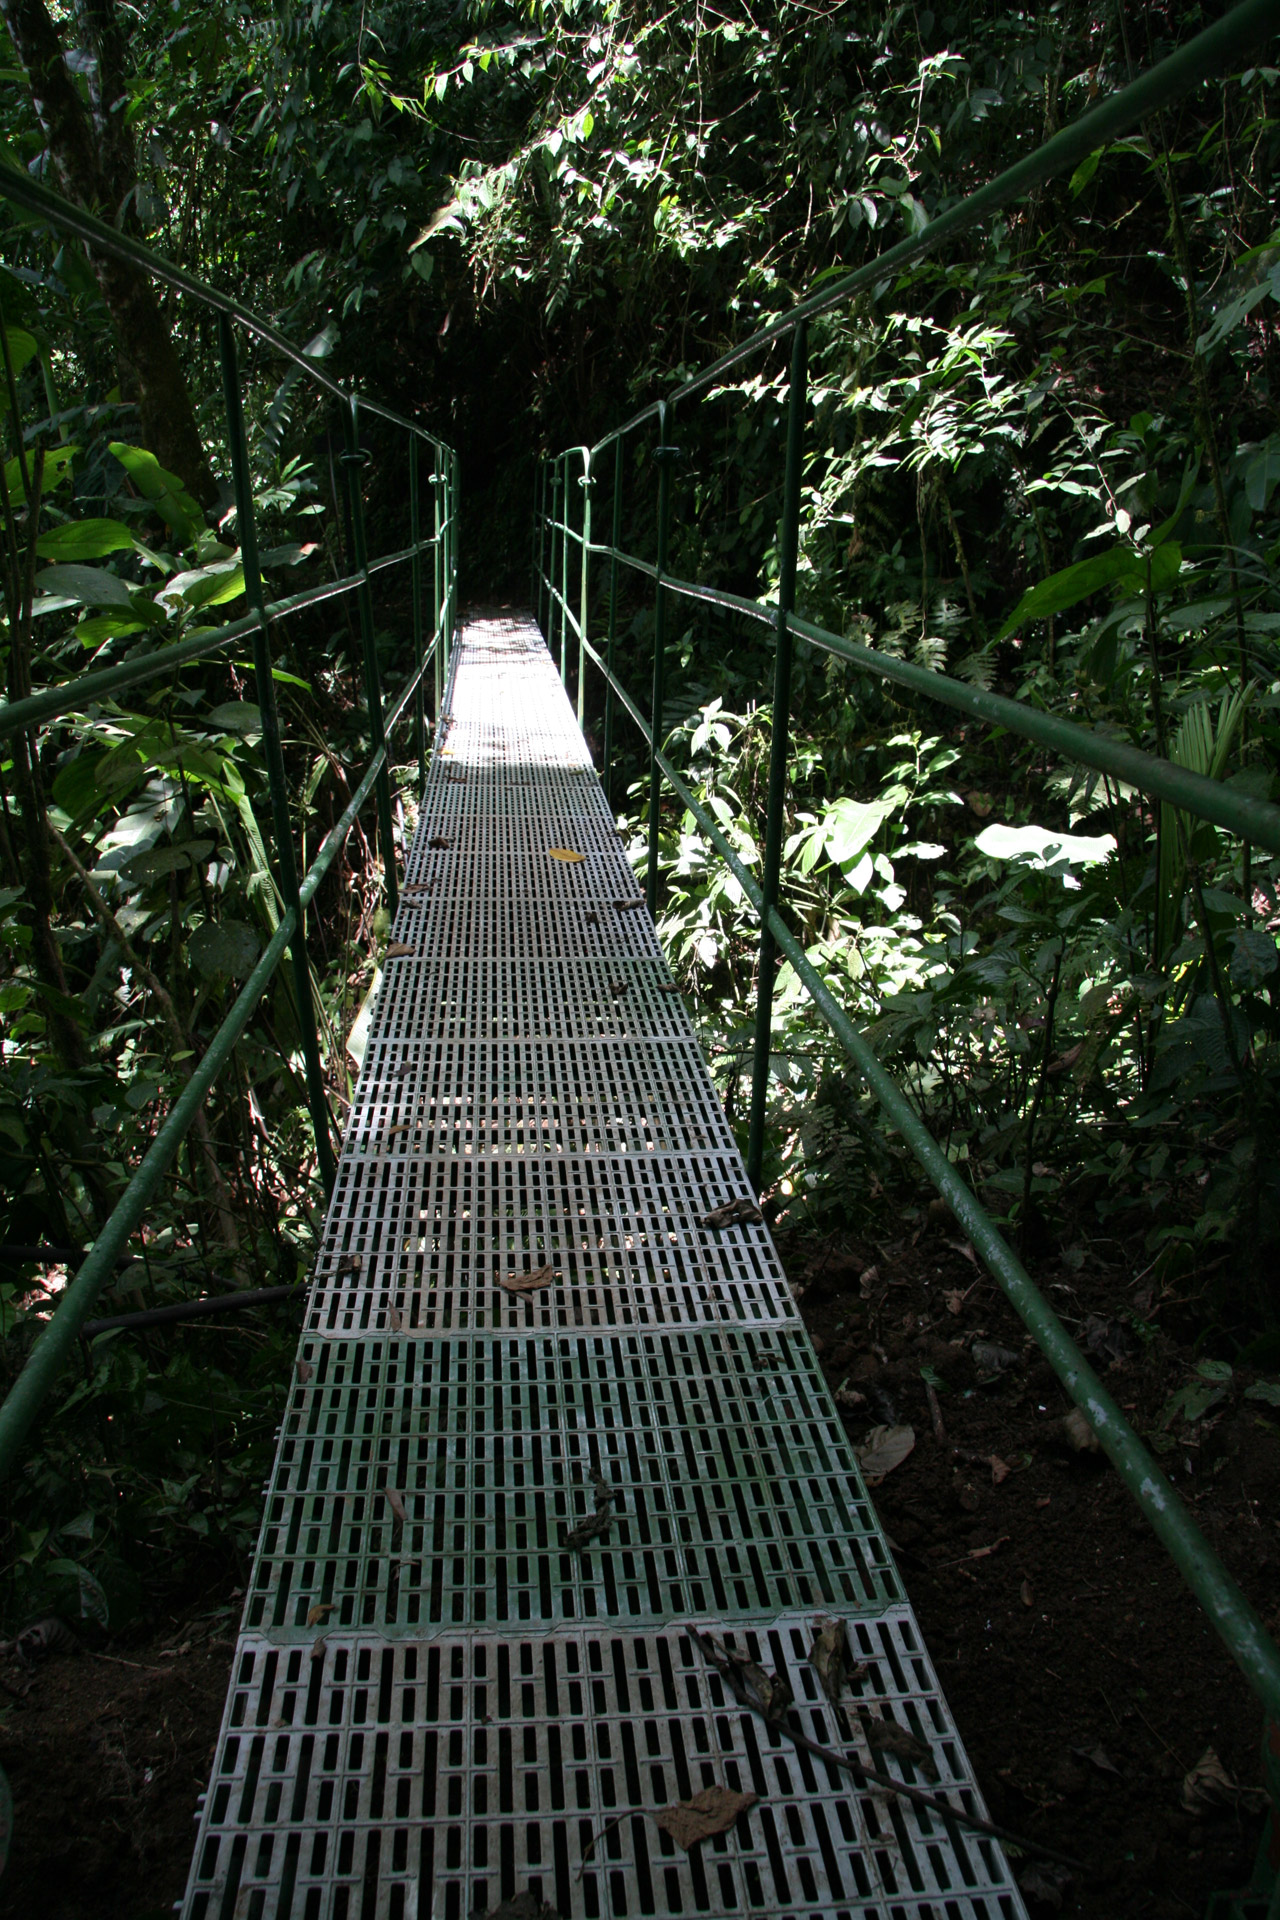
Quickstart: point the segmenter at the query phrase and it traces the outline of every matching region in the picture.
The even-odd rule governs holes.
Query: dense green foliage
[[[172,5],[131,22],[127,100],[138,178],[126,219],[185,265],[248,297],[322,357],[460,445],[466,506],[464,591],[525,595],[536,456],[602,432],[832,273],[875,257],[1213,16],[1214,9],[798,6],[649,15],[601,0],[570,6]],[[1275,69],[1255,65],[1201,91],[941,256],[815,325],[799,604],[833,629],[1090,724],[1263,796],[1273,791],[1280,670]],[[1207,1336],[1236,1347],[1274,1336],[1280,1193],[1273,1151],[1280,1071],[1274,863],[1167,809],[954,720],[801,648],[784,893],[806,944],[1024,1250],[1084,1261],[1092,1237],[1125,1239],[1159,1291],[1192,1293]],[[48,732],[7,766],[0,1124],[10,1239],[87,1243],[279,912],[263,836],[263,764],[243,667],[198,665],[148,699],[103,704]],[[230,492],[210,516],[142,450],[100,289],[78,247],[8,213],[0,278],[13,382],[4,424],[40,478],[6,467],[6,631],[11,695],[243,606]],[[102,1336],[22,1481],[6,1606],[23,1612],[48,1578],[124,1592],[148,1545],[162,1541],[174,1579],[247,1542],[271,1396],[291,1334]],[[288,984],[281,974],[149,1232],[148,1271],[122,1274],[116,1304],[304,1269],[318,1206]],[[774,591],[786,361],[775,351],[679,413],[675,571],[765,598]],[[778,994],[769,1186],[776,1211],[826,1224],[920,1203],[909,1170],[785,969]],[[766,639],[684,605],[673,626],[666,719],[674,750],[755,864],[770,734]],[[327,405],[253,349],[247,362],[255,479],[273,585],[284,593],[348,564]],[[741,1121],[755,935],[741,896],[673,803],[664,816],[664,936],[694,997],[733,1117]],[[353,630],[341,609],[283,639],[281,691],[301,836],[313,848],[365,746],[352,692]],[[335,1098],[348,1090],[342,1041],[368,979],[379,874],[360,842],[322,898],[313,950]],[[209,316],[169,305],[214,471],[226,481],[217,370]],[[628,546],[653,550],[653,430],[629,440],[623,476]],[[650,671],[652,594],[624,575],[621,658],[637,693]],[[9,157],[31,165],[46,140],[16,75],[3,108]],[[403,488],[374,464],[367,505],[385,546],[403,539]],[[20,1364],[40,1298],[6,1281],[6,1368]],[[618,784],[639,861],[643,826],[633,739]],[[404,601],[382,606],[387,670],[404,669]],[[595,486],[596,526],[609,524],[612,458]]]

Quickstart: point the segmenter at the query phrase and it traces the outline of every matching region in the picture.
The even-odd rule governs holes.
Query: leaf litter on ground
[[[760,1797],[753,1792],[739,1792],[717,1785],[702,1790],[687,1800],[674,1803],[653,1816],[657,1825],[669,1834],[686,1853],[702,1840],[727,1831]]]
[[[855,1447],[855,1453],[868,1486],[877,1485],[909,1456],[915,1445],[915,1430],[907,1425],[880,1425],[871,1429],[860,1444]]]
[[[553,1284],[556,1278],[556,1268],[552,1265],[545,1265],[531,1272],[499,1277],[498,1284],[501,1288],[511,1293],[519,1294],[533,1291]]]
[[[714,1230],[740,1223],[753,1224],[762,1223],[763,1217],[760,1209],[753,1199],[747,1196],[737,1196],[709,1212],[703,1219],[703,1225]]]

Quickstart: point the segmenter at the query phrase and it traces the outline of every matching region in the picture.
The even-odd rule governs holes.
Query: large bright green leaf
[[[976,837],[975,844],[980,852],[995,860],[1018,860],[1043,870],[1064,861],[1073,866],[1085,866],[1105,861],[1116,848],[1115,838],[1111,835],[1085,836],[1029,825],[1022,827],[992,824]]]
[[[91,518],[65,524],[41,534],[37,540],[36,551],[41,558],[57,562],[74,562],[101,558],[113,552],[133,549],[133,539],[129,529],[120,522],[103,518]]]
[[[189,955],[193,965],[207,977],[226,976],[234,980],[243,979],[251,971],[260,950],[260,939],[253,928],[239,921],[227,920],[220,922],[205,921],[193,933],[188,944]]]
[[[179,479],[162,467],[151,452],[119,442],[111,442],[110,451],[125,469],[143,497],[150,501],[183,545],[193,544],[205,524],[200,506],[186,491]]]
[[[1128,547],[1117,547],[1074,564],[1048,577],[1027,590],[996,636],[997,641],[1005,639],[1026,621],[1045,618],[1076,604],[1118,580],[1134,580],[1140,565],[1137,555]]]
[[[864,802],[843,798],[833,803],[824,817],[823,823],[826,848],[831,859],[842,867],[856,861],[875,836],[883,822],[894,811],[892,803],[880,800]]]

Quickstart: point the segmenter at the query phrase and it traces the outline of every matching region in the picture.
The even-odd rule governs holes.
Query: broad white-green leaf
[[[133,881],[148,881],[189,870],[205,861],[215,850],[215,842],[208,839],[201,839],[151,849],[135,855],[119,869],[125,877]]]
[[[881,800],[859,802],[850,798],[842,798],[833,803],[823,818],[823,827],[827,851],[832,860],[843,867],[858,859],[894,809],[891,803]]]
[[[193,544],[204,525],[203,514],[197,502],[187,493],[180,480],[161,466],[152,453],[121,442],[110,442],[110,451],[125,469],[139,491],[156,509],[183,545]]]
[[[1105,861],[1116,848],[1116,841],[1113,835],[1085,836],[1029,825],[1020,827],[992,823],[976,837],[975,846],[988,858],[1006,861],[1018,860],[1043,871],[1063,861],[1072,866],[1088,866]]]
[[[212,727],[224,732],[238,734],[243,736],[260,735],[262,731],[262,714],[257,704],[245,701],[224,702],[211,710],[207,716],[207,723]]]

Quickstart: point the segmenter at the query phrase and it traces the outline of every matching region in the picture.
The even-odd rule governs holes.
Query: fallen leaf
[[[949,1291],[944,1294],[944,1303],[947,1311],[953,1315],[959,1315],[963,1310],[965,1294],[958,1289]]]
[[[358,1275],[362,1268],[361,1256],[357,1254],[348,1254],[341,1257],[338,1264],[338,1273],[339,1277],[349,1273]]]
[[[1036,1863],[1027,1868],[1020,1876],[1018,1881],[1019,1889],[1032,1900],[1048,1906],[1055,1912],[1061,1912],[1063,1905],[1064,1891],[1070,1883],[1070,1874],[1049,1863]]]
[[[397,1489],[387,1486],[384,1490],[385,1496],[397,1520],[403,1525],[407,1520],[407,1514],[402,1496]]]
[[[679,994],[682,990],[678,985],[667,983],[659,983],[656,990],[662,993],[669,994]]]
[[[1061,1429],[1070,1447],[1077,1452],[1100,1452],[1100,1445],[1097,1436],[1082,1409],[1074,1407],[1061,1420]]]
[[[610,982],[608,988],[610,994],[615,997],[619,997],[627,994],[630,990],[629,984],[625,982]]]
[[[597,1497],[597,1504],[606,1501],[615,1501],[619,1497],[616,1491],[608,1481],[597,1471],[592,1469],[588,1476]]]
[[[478,1917],[478,1920],[561,1920],[558,1911],[549,1905],[538,1901],[535,1896],[525,1889],[507,1899],[502,1900],[497,1907]]]
[[[441,835],[434,835],[429,840],[428,844],[430,848],[447,850],[451,847],[452,843],[448,837]]]
[[[401,889],[402,896],[431,892],[433,882],[429,881],[420,881],[422,882],[405,883]]]
[[[584,925],[599,926],[599,916],[593,912],[587,912],[584,916]]]
[[[561,863],[572,864],[582,863],[585,857],[582,853],[571,849],[560,847],[552,847],[548,849],[549,857]]]
[[[614,1513],[612,1502],[606,1500],[598,1502],[594,1512],[588,1515],[566,1534],[564,1545],[570,1549],[581,1549],[597,1537],[607,1532],[613,1523]]]
[[[990,1458],[993,1484],[998,1486],[1008,1477],[1012,1470],[1010,1466],[998,1456],[993,1454]]]
[[[1024,1579],[1021,1584],[1020,1595],[1022,1604],[1030,1609],[1034,1604],[1034,1591],[1029,1580]]]
[[[859,1277],[860,1294],[862,1298],[869,1298],[873,1292],[880,1284],[880,1275],[878,1266],[872,1265],[864,1270]]]
[[[312,1377],[314,1370],[311,1364],[303,1358],[296,1361],[296,1372],[299,1383],[303,1385],[307,1384]]]
[[[903,1463],[914,1448],[915,1436],[913,1428],[907,1425],[892,1426],[883,1425],[872,1428],[855,1452],[868,1485],[873,1486]]]
[[[518,1294],[535,1290],[553,1284],[556,1277],[556,1271],[553,1265],[547,1265],[531,1272],[500,1277],[498,1283],[500,1287],[509,1292]]]
[[[415,1069],[415,1062],[411,1060],[407,1059],[397,1065],[396,1072],[399,1078],[403,1078],[407,1077],[413,1073]]]
[[[739,1793],[720,1786],[713,1786],[698,1793],[689,1800],[672,1804],[654,1816],[656,1824],[670,1835],[683,1850],[687,1851],[704,1839],[727,1831],[743,1813],[758,1801],[756,1793]]]
[[[388,1308],[388,1315],[389,1323],[393,1332],[401,1332],[403,1328],[403,1317],[400,1309],[393,1305]]]
[[[309,1608],[306,1618],[306,1624],[309,1628],[315,1626],[335,1610],[335,1603],[317,1603]]]
[[[755,1201],[747,1196],[739,1196],[723,1204],[704,1217],[703,1225],[710,1228],[717,1229],[740,1223],[761,1223],[764,1217]]]
[[[1104,1749],[1099,1746],[1092,1750],[1072,1749],[1089,1761],[1097,1771],[1119,1777],[1121,1771],[1110,1758]]]
[[[932,1781],[939,1778],[938,1769],[930,1748],[908,1729],[894,1721],[880,1718],[865,1710],[860,1710],[859,1717],[865,1738],[874,1752],[888,1753],[899,1760],[920,1768]]]
[[[734,1697],[742,1704],[759,1711],[770,1725],[780,1723],[792,1704],[794,1696],[786,1679],[777,1673],[770,1675],[747,1656],[718,1641],[710,1634],[698,1634],[694,1635],[704,1654],[721,1674]]]
[[[853,1684],[866,1675],[868,1668],[865,1662],[855,1663],[850,1652],[845,1623],[838,1619],[820,1617],[814,1621],[815,1636],[808,1660],[818,1673],[827,1696],[834,1705],[838,1705],[846,1685]]]
[[[385,951],[384,958],[410,957],[414,955],[415,949],[411,944],[400,941],[390,942]]]
[[[966,1560],[973,1561],[989,1557],[998,1551],[1003,1545],[1008,1544],[1011,1536],[1001,1536],[991,1544],[971,1549],[964,1557]]]
[[[387,1129],[384,1137],[388,1138],[401,1133],[406,1133],[410,1131],[410,1123],[406,1122],[401,1122],[394,1124]]]
[[[1002,1374],[1019,1361],[1019,1353],[993,1342],[978,1340],[973,1342],[970,1351],[975,1364],[981,1374],[992,1375]]]
[[[1214,1748],[1210,1746],[1183,1779],[1180,1803],[1187,1812],[1195,1814],[1216,1810],[1225,1806],[1236,1806],[1250,1812],[1264,1810],[1268,1796],[1261,1790],[1245,1788],[1234,1782],[1222,1763]]]
[[[643,898],[633,898],[631,899],[614,899],[611,904],[617,912],[625,912],[641,908],[644,904]]]

